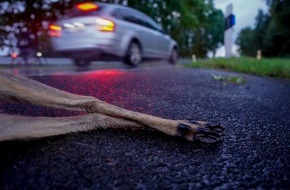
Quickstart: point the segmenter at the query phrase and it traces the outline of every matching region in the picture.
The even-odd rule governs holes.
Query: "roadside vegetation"
[[[264,57],[274,58],[275,57],[290,57],[290,32],[289,28],[290,10],[290,0],[264,0],[268,6],[268,10],[266,11],[259,10],[255,20],[255,26],[243,28],[239,33],[236,42],[239,48],[238,50],[241,56],[246,56],[252,57],[256,55],[258,50],[260,50]]]
[[[226,58],[206,59],[202,59],[195,62],[187,63],[186,66],[190,67],[199,68],[218,69],[237,72],[244,73],[253,74],[262,76],[266,76],[284,78],[289,78],[290,80],[290,59],[268,59],[270,58],[258,60],[253,58],[249,58],[243,57],[241,58]]]

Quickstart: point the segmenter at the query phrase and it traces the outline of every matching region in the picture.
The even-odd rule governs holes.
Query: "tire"
[[[75,65],[81,67],[86,67],[90,65],[90,61],[86,60],[75,59],[74,62]]]
[[[178,53],[176,48],[173,48],[173,49],[169,58],[169,63],[173,64],[173,65],[177,63],[179,58]]]
[[[125,58],[125,63],[133,67],[135,67],[141,63],[142,59],[142,54],[140,45],[136,42],[132,41],[134,42],[131,42],[128,48]]]

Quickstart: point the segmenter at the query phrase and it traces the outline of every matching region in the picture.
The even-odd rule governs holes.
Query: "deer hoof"
[[[182,137],[190,141],[195,141],[210,144],[217,143],[223,140],[223,133],[225,129],[225,128],[219,125],[215,125],[204,122],[198,121],[188,121],[188,123],[180,123],[177,128],[177,136]]]

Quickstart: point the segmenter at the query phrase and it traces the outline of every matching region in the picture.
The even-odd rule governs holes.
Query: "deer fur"
[[[31,79],[21,76],[14,75],[8,72],[0,71],[0,99],[11,101],[31,103],[35,105],[42,106],[87,112],[88,114],[76,116],[64,117],[31,117],[15,115],[0,114],[0,141],[45,137],[82,131],[87,131],[102,128],[151,128],[172,136],[177,136],[190,141],[198,141],[208,143],[213,143],[221,140],[224,128],[218,125],[210,125],[205,122],[195,121],[187,121],[166,119],[128,110],[109,104],[94,97],[78,95],[66,92],[46,85]]]

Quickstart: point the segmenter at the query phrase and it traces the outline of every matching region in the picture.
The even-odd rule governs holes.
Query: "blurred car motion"
[[[144,59],[150,58],[157,59],[166,59],[173,64],[178,61],[177,43],[168,35],[164,31],[158,24],[142,12],[136,10],[122,5],[101,3],[82,3],[76,5],[65,17],[57,21],[49,26],[49,32],[54,50],[63,54],[73,59],[76,65],[81,66],[87,66],[92,60],[99,60],[103,57],[116,57],[122,58],[124,62],[132,66],[136,66]]]

